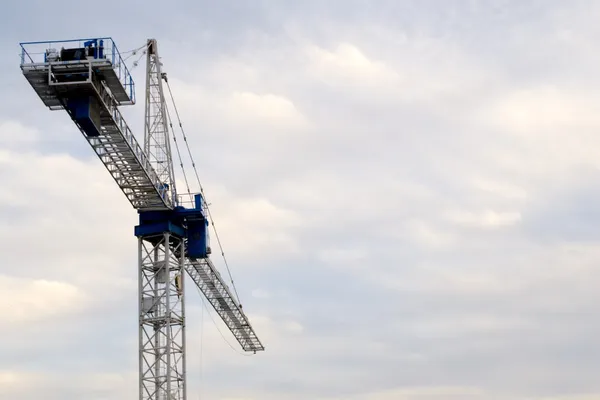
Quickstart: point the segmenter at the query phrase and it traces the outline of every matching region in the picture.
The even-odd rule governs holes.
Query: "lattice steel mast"
[[[183,281],[181,279],[185,261],[184,239],[166,232],[140,236],[138,240],[139,252],[139,296],[140,301],[139,334],[139,349],[140,399],[152,399],[179,400],[186,399],[185,359],[185,313]]]
[[[178,205],[171,153],[166,105],[162,85],[163,74],[155,39],[147,41],[147,69],[144,149],[140,146],[117,107],[136,103],[133,79],[111,38],[98,38],[62,42],[37,42],[21,43],[21,68],[24,75],[45,105],[51,109],[66,111],[139,215],[139,223],[135,228],[135,235],[138,239],[139,307],[139,399],[144,400],[186,400],[186,338],[184,270],[205,296],[245,351],[256,352],[264,349],[242,308],[209,258],[208,221],[202,194],[194,194],[195,203],[190,209]],[[44,59],[36,59],[41,53]],[[60,52],[54,48],[61,46]]]
[[[166,110],[166,102],[165,100],[162,81],[165,75],[162,71],[162,65],[159,56],[157,43],[155,39],[150,39],[147,43],[147,61],[146,84],[145,111],[144,149],[157,173],[158,177],[165,186],[165,189],[174,204],[177,204],[176,189],[169,134],[169,127]]]
[[[185,243],[183,238],[168,231],[154,230],[138,234],[139,248],[139,277],[140,285],[139,296],[140,312],[139,316],[140,386],[140,399],[174,399],[178,400],[186,398],[185,371],[185,298],[182,282],[183,269],[185,264]],[[163,186],[165,196],[177,204],[176,190],[170,144],[168,120],[162,82],[163,77],[156,39],[149,39],[147,43],[144,149]]]

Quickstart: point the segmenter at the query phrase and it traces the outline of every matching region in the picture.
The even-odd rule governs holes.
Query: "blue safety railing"
[[[87,43],[94,42],[95,47],[94,58],[100,60],[105,60],[110,62],[119,80],[128,94],[130,99],[135,103],[135,84],[128,68],[117,47],[112,38],[108,37],[102,38],[93,38],[83,39],[30,42],[24,42],[20,43],[21,51],[21,67],[26,66],[30,66],[34,67],[37,65],[41,66],[49,61],[47,59],[47,50],[55,48],[60,55],[61,49],[71,49],[84,48]],[[99,51],[101,42],[103,44],[102,51]],[[60,59],[57,63],[61,63]]]

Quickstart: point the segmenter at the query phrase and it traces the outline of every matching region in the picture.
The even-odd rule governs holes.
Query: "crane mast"
[[[185,298],[181,279],[183,275],[185,262],[185,243],[183,238],[167,229],[162,228],[138,234],[138,239],[139,303],[139,345],[140,353],[139,366],[141,399],[150,399],[161,398],[178,400],[186,398],[185,371]],[[156,39],[148,39],[147,44],[144,149],[163,186],[165,196],[177,205],[176,191],[169,136],[169,128],[162,82],[163,77]]]
[[[185,260],[184,239],[170,232],[157,232],[138,236],[139,282],[139,351],[140,399],[150,399],[181,400],[186,399],[185,358],[185,298],[182,277]]]
[[[168,113],[162,83],[166,76],[162,69],[156,40],[148,39],[146,46],[147,56],[144,145],[140,146],[120,112],[118,107],[135,104],[135,89],[132,77],[111,37],[66,41],[34,42],[21,43],[21,70],[36,93],[50,110],[65,110],[139,215],[139,222],[134,231],[138,245],[139,400],[187,400],[186,359],[185,272],[206,298],[244,350],[255,353],[264,349],[242,307],[210,259],[210,249],[208,241],[208,220],[203,196],[199,193],[194,195],[194,204],[187,208],[179,204],[171,154]]]

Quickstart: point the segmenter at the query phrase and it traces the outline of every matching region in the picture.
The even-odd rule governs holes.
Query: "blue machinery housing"
[[[208,245],[208,221],[203,210],[203,199],[201,194],[195,194],[195,207],[190,209],[178,206],[172,210],[156,211],[139,211],[139,225],[135,227],[135,236],[139,237],[143,237],[147,240],[151,241],[152,236],[156,236],[157,240],[161,240],[163,232],[168,232],[182,238],[186,241],[186,256],[190,258],[206,258],[210,253],[210,249]]]
[[[66,109],[72,117],[81,127],[88,137],[96,137],[100,135],[100,129],[101,125],[100,120],[101,117],[100,112],[100,106],[95,97],[89,96],[85,96],[81,97],[73,97],[68,99],[66,103]]]

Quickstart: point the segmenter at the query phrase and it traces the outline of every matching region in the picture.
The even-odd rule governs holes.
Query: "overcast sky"
[[[122,51],[138,48],[150,37],[156,38],[242,301],[267,351],[247,358],[227,345],[237,343],[221,324],[226,343],[203,308],[199,294],[188,284],[188,357],[189,399],[233,400],[587,400],[600,398],[600,357],[598,312],[600,275],[600,50],[600,3],[592,1],[427,0],[184,1],[104,1],[96,5],[66,0],[3,0],[0,21],[0,231],[0,399],[135,399],[137,395],[137,249],[133,229],[138,217],[65,112],[48,111],[19,72],[19,41],[112,36]],[[142,137],[144,62],[134,69],[140,103],[125,112],[140,141]]]

